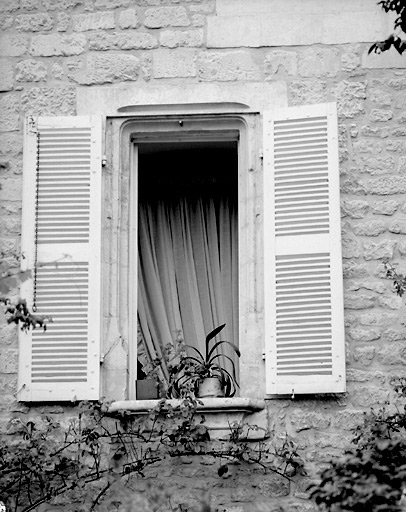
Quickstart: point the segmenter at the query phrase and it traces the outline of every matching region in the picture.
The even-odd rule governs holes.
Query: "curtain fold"
[[[206,334],[225,322],[226,327],[215,340],[228,340],[238,345],[238,227],[236,200],[230,199],[226,193],[182,195],[184,196],[140,201],[138,218],[139,232],[138,255],[139,264],[138,273],[138,319],[142,342],[149,359],[161,356],[166,345],[182,341],[197,348],[204,354]],[[238,370],[233,351],[225,345],[221,351],[233,359]],[[224,358],[221,362],[229,371],[231,364]]]

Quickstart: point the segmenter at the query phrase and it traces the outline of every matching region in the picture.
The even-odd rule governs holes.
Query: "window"
[[[163,223],[151,222],[159,210],[155,209],[144,215],[158,193],[162,196],[160,215],[171,222],[180,203],[189,208],[182,190],[201,184],[199,207],[212,195],[211,183],[220,191],[213,214],[223,208],[224,225],[232,230],[233,221],[227,218],[225,203],[236,202],[238,256],[238,293],[233,287],[231,314],[242,354],[239,364],[241,396],[260,398],[270,395],[345,391],[344,351],[337,153],[337,123],[334,104],[276,110],[273,114],[244,113],[234,114],[146,115],[107,118],[105,133],[107,163],[101,180],[101,125],[99,119],[80,117],[27,119],[24,176],[24,202],[22,243],[26,267],[34,269],[35,279],[26,282],[22,291],[29,304],[36,303],[39,313],[52,314],[54,321],[47,333],[20,334],[19,400],[31,401],[134,397],[137,362],[138,320],[138,231],[143,222],[148,236]],[[143,351],[149,348],[144,336],[157,339],[155,319],[163,320],[155,306],[144,312]],[[222,322],[217,304],[211,308],[212,322]],[[214,215],[212,235],[220,236],[218,216]],[[163,298],[152,289],[146,290],[144,277],[144,292],[162,302]],[[181,329],[196,330],[196,320]],[[228,243],[215,241],[214,246],[227,249]],[[198,239],[193,236],[187,243],[199,247]],[[177,307],[179,317],[191,318]],[[198,222],[188,214],[183,221]],[[193,303],[178,294],[188,307]],[[169,211],[176,194],[175,210]],[[206,230],[208,220],[199,221]],[[188,172],[191,161],[195,172]],[[157,348],[154,340],[149,350]]]

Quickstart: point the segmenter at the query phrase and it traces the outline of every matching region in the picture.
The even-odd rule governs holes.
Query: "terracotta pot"
[[[198,393],[200,398],[209,397],[223,397],[224,393],[220,382],[218,378],[214,377],[212,378],[207,378],[199,384],[199,389]]]

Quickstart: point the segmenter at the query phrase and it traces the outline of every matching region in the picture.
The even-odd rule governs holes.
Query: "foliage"
[[[401,409],[391,413],[384,408],[377,412],[373,411],[365,415],[364,424],[355,430],[353,440],[354,448],[346,452],[343,458],[332,462],[331,466],[322,473],[320,483],[312,488],[312,497],[320,506],[321,510],[333,512],[345,511],[364,512],[401,512],[406,506],[406,404]],[[401,396],[406,397],[406,380],[400,380],[395,389]]]
[[[406,42],[405,38],[406,30],[406,0],[380,0],[378,3],[386,13],[395,12],[397,16],[394,22],[394,29],[395,33],[391,34],[386,40],[374,43],[370,48],[368,53],[374,52],[378,54],[388,50],[393,46],[401,55],[406,49]]]
[[[387,261],[385,261],[384,264],[386,272],[386,277],[393,280],[393,288],[395,292],[398,296],[402,297],[406,290],[406,276],[397,272],[396,268]]]
[[[188,394],[191,390],[197,396],[199,383],[205,379],[214,377],[219,379],[222,388],[226,397],[230,397],[234,396],[238,385],[236,378],[235,367],[233,360],[227,355],[218,352],[221,346],[226,344],[231,347],[237,356],[240,357],[240,351],[236,345],[228,341],[223,340],[216,342],[210,349],[210,343],[224,328],[226,324],[222,324],[209,333],[206,337],[205,342],[205,350],[204,354],[193,346],[185,344],[184,347],[190,349],[194,355],[181,355],[179,362],[171,368],[171,379],[169,392],[181,397],[185,390]],[[222,358],[229,360],[231,367],[231,373],[220,364],[219,359]]]
[[[117,418],[108,413],[108,404],[82,402],[78,405],[77,415],[65,424],[46,416],[25,422],[20,417],[10,421],[7,433],[0,442],[0,495],[10,512],[29,512],[43,503],[55,504],[63,495],[77,512],[96,510],[100,512],[118,510],[134,510],[134,501],[142,478],[148,475],[148,468],[159,468],[173,457],[204,455],[211,456],[218,461],[217,473],[220,478],[228,472],[229,463],[253,464],[263,469],[288,477],[302,470],[303,463],[294,445],[287,437],[281,446],[267,440],[268,433],[264,432],[263,439],[256,441],[247,441],[247,434],[259,427],[239,424],[230,425],[230,435],[227,441],[211,440],[208,429],[203,423],[204,418],[197,413],[198,401],[189,395],[175,406],[162,399],[156,407],[144,416],[135,416],[125,411]],[[165,502],[165,510],[186,511],[185,506],[172,504],[172,489],[160,489],[155,485],[147,490],[148,510],[162,510],[161,505]]]

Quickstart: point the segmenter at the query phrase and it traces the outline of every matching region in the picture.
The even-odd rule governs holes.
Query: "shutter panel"
[[[22,240],[23,268],[32,270],[32,278],[22,284],[21,295],[32,309],[35,287],[37,315],[50,315],[54,321],[49,324],[46,332],[39,328],[26,333],[20,332],[20,353],[18,399],[24,401],[51,401],[99,399],[101,272],[100,267],[101,245],[101,119],[96,117],[41,117],[27,119],[25,134],[24,161]],[[37,251],[37,263],[35,267],[35,255]],[[34,285],[36,267],[36,287]]]
[[[345,391],[345,355],[341,253],[341,239],[337,127],[337,117],[335,103],[282,109],[264,113],[264,175],[265,333],[267,394],[293,394],[339,392]]]

